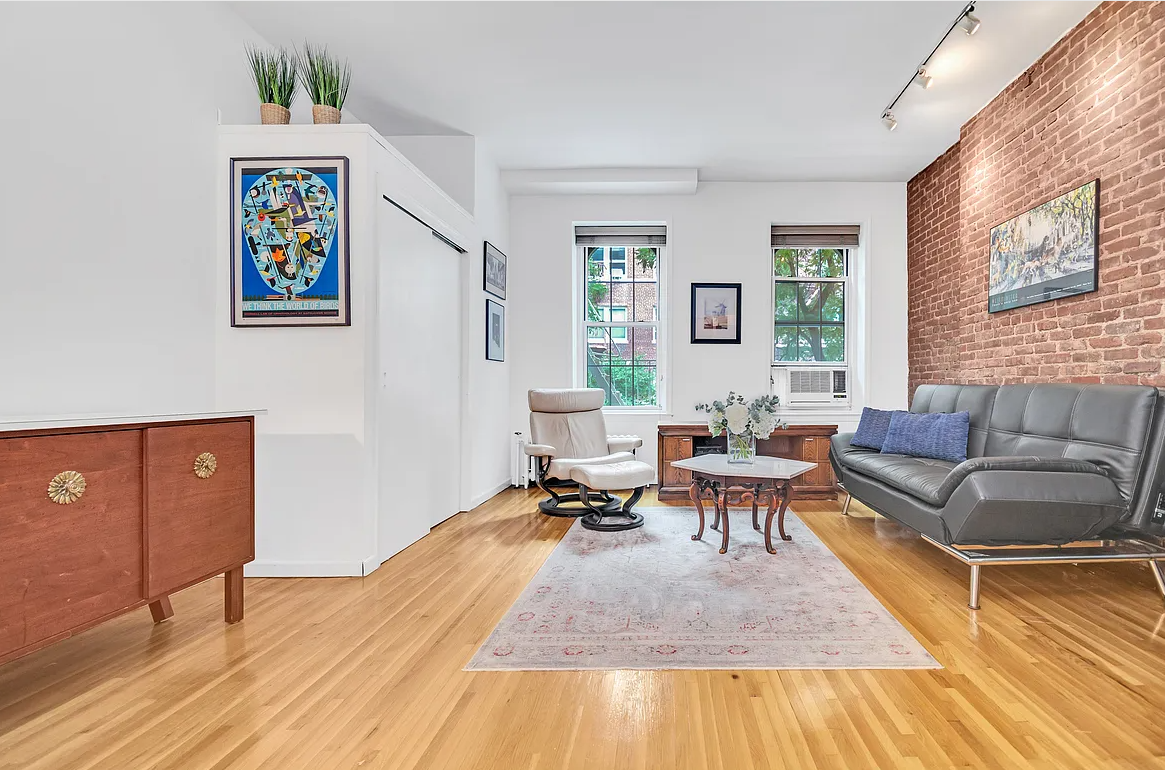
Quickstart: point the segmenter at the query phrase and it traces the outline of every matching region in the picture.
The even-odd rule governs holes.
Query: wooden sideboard
[[[837,499],[836,481],[828,456],[831,436],[837,433],[837,425],[790,425],[776,431],[767,439],[757,441],[757,454],[817,463],[817,468],[796,479],[793,483],[798,499]],[[659,424],[658,429],[659,487],[657,496],[661,500],[688,500],[691,481],[691,472],[670,466],[672,461],[689,458],[705,452],[726,452],[726,437],[712,438],[706,423],[681,423],[677,424]]]
[[[254,413],[215,413],[117,422],[107,418],[87,420],[0,422],[0,542],[5,553],[0,561],[0,663],[6,662],[146,604],[157,623],[173,615],[168,595],[222,573],[224,577],[224,617],[229,624],[243,619],[243,565],[254,559]]]

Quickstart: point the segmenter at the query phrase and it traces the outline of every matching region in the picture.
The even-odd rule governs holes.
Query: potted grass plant
[[[313,122],[317,124],[339,124],[351,79],[351,68],[349,62],[340,60],[330,55],[327,48],[305,43],[303,52],[299,54],[299,75],[304,88],[311,97],[313,104]]]
[[[281,125],[290,123],[290,108],[295,95],[298,70],[298,62],[296,57],[283,48],[272,50],[249,46],[246,50],[253,80],[260,99],[260,111],[261,123],[265,125]]]

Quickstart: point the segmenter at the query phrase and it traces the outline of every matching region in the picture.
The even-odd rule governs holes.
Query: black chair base
[[[632,508],[640,500],[646,487],[639,487],[634,489],[633,493],[621,509],[609,509],[609,505],[598,509],[590,503],[593,493],[580,483],[579,488],[585,504],[589,510],[580,520],[581,526],[587,529],[597,531],[625,531],[643,526],[644,522],[642,515],[632,512]],[[602,495],[618,499],[603,491]]]
[[[618,511],[599,514],[589,513],[580,519],[581,526],[589,530],[611,532],[628,530],[644,526],[644,517],[638,513]]]
[[[539,502],[538,507],[542,513],[549,516],[579,518],[595,511],[610,512],[618,511],[623,502],[618,496],[608,495],[603,496],[595,492],[589,493],[587,502],[591,505],[583,503],[580,493],[576,492],[557,494],[550,490],[545,490],[550,492],[552,497]],[[561,505],[565,503],[574,503],[580,505],[570,506]]]

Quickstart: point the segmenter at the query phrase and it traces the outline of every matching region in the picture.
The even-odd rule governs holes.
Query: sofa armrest
[[[1028,469],[1016,461],[1007,469],[978,470],[964,477],[942,507],[940,515],[950,536],[949,542],[956,544],[1006,545],[1015,544],[1059,544],[1089,539],[1119,520],[1128,511],[1128,505],[1111,479],[1101,472],[1036,469]],[[1056,463],[1048,463],[1051,468],[1062,467]]]
[[[554,457],[557,451],[554,446],[538,444],[526,444],[524,447],[525,452],[528,456],[547,457]]]
[[[946,502],[963,481],[973,474],[988,471],[1009,471],[1051,473],[1076,473],[1106,475],[1103,469],[1091,462],[1066,458],[1050,458],[1035,456],[986,456],[969,459],[955,466],[936,491],[934,502],[941,505]]]
[[[607,437],[608,443],[608,451],[612,454],[619,452],[629,452],[643,446],[643,441],[639,436],[623,435],[611,435]]]

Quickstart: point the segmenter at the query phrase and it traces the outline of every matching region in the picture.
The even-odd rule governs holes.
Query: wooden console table
[[[818,466],[793,481],[798,499],[837,499],[836,480],[828,458],[830,439],[838,430],[837,425],[791,425],[776,431],[767,439],[757,441],[757,454],[814,463]],[[711,451],[726,452],[726,440],[724,436],[712,439],[706,423],[672,423],[658,425],[658,443],[659,477],[658,500],[688,500],[692,477],[691,471],[673,467],[672,461],[686,459]]]
[[[26,418],[0,419],[0,541],[5,548],[0,564],[0,663],[16,658],[134,609],[149,605],[155,623],[173,615],[168,595],[219,574],[224,574],[224,618],[230,624],[243,618],[243,565],[254,559],[254,416],[251,412],[48,419]]]

